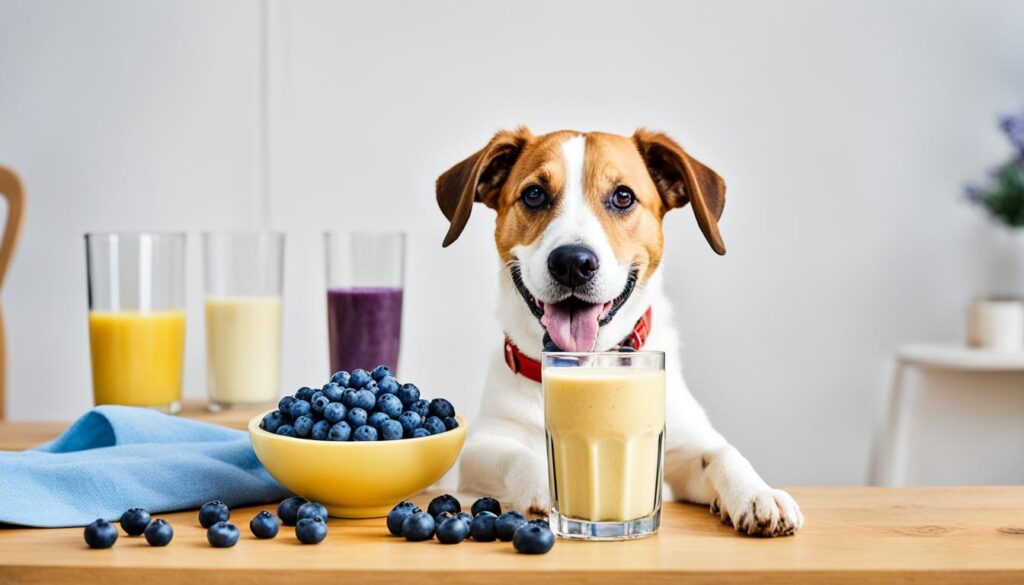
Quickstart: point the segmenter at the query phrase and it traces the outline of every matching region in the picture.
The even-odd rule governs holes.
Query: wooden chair
[[[2,238],[0,242],[0,288],[2,288],[7,271],[17,246],[25,214],[25,195],[22,184],[17,174],[5,167],[0,166],[0,193],[7,201],[7,215]],[[6,382],[7,378],[6,339],[2,310],[0,308],[0,421],[4,420],[6,415]]]

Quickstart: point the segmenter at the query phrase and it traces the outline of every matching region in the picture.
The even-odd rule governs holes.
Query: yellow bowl
[[[364,518],[385,516],[395,504],[424,490],[442,477],[457,460],[466,438],[467,424],[461,416],[456,416],[459,426],[443,433],[426,437],[391,441],[359,442],[320,441],[281,436],[267,432],[258,426],[266,412],[249,420],[248,428],[251,443],[259,460],[275,479],[295,494],[323,504],[332,516],[351,518]]]

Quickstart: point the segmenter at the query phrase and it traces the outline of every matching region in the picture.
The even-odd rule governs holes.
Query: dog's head
[[[521,306],[546,330],[554,344],[566,352],[599,350],[598,333],[620,313],[636,314],[623,308],[635,303],[634,292],[643,288],[661,262],[663,243],[662,220],[668,210],[690,204],[705,238],[719,255],[726,251],[717,226],[725,201],[725,183],[716,173],[687,154],[679,145],[662,133],[639,130],[631,137],[600,133],[563,131],[537,136],[524,129],[498,132],[485,147],[439,176],[436,186],[437,202],[451,224],[443,245],[448,246],[463,232],[475,201],[497,210],[495,237],[498,252],[508,268],[508,277],[523,301]]]

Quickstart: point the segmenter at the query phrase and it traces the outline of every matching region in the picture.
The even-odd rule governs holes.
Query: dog
[[[715,430],[683,381],[677,334],[672,325],[672,310],[662,288],[663,218],[667,211],[689,205],[707,242],[718,255],[726,252],[718,226],[725,202],[725,183],[718,174],[688,154],[666,134],[640,129],[630,137],[598,132],[559,131],[537,136],[524,127],[511,131],[500,131],[480,150],[445,172],[436,181],[436,201],[450,224],[442,246],[452,245],[466,225],[476,202],[496,210],[495,242],[501,261],[498,314],[506,336],[503,349],[493,352],[479,416],[472,429],[460,462],[460,492],[492,495],[518,509],[546,513],[549,502],[543,407],[538,363],[544,350],[603,351],[626,345],[665,352],[666,426],[664,480],[676,499],[704,505],[740,533],[761,536],[791,535],[804,525],[798,503],[785,491],[769,487],[749,462]]]

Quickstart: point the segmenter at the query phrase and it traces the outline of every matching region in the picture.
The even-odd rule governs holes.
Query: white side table
[[[906,458],[910,427],[910,419],[907,406],[907,390],[904,381],[906,371],[911,368],[973,372],[1024,372],[1024,352],[1003,352],[971,348],[958,344],[913,344],[900,347],[895,355],[886,421],[876,436],[870,479],[870,485],[902,486],[905,482]]]

